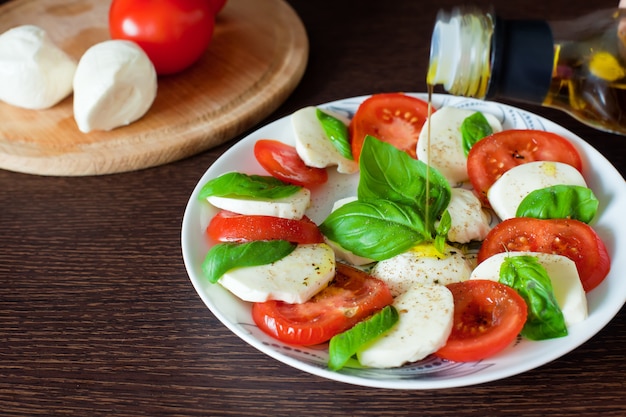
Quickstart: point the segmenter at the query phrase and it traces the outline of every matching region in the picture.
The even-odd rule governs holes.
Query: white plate
[[[215,209],[197,199],[198,191],[208,180],[226,172],[235,170],[252,174],[266,174],[253,157],[253,145],[259,138],[277,139],[293,145],[290,117],[282,118],[254,132],[235,145],[214,163],[201,178],[189,199],[182,225],[182,250],[187,271],[198,294],[211,311],[221,322],[242,339],[264,353],[295,368],[329,379],[363,386],[398,389],[434,389],[473,385],[512,376],[541,366],[573,350],[595,335],[617,314],[626,301],[626,285],[622,285],[626,271],[626,257],[618,255],[618,248],[626,248],[626,225],[623,221],[623,214],[626,210],[626,183],[617,170],[596,150],[571,132],[548,120],[525,111],[501,104],[443,95],[434,95],[433,102],[436,107],[447,105],[474,109],[493,114],[501,121],[505,129],[520,128],[540,129],[555,132],[571,140],[583,157],[583,174],[600,201],[599,215],[592,225],[605,243],[612,259],[611,272],[602,284],[588,294],[589,315],[588,319],[570,328],[569,335],[563,338],[538,342],[522,340],[494,357],[475,363],[453,363],[431,358],[398,368],[390,369],[344,369],[336,373],[327,369],[327,352],[325,347],[297,347],[286,345],[268,336],[256,327],[251,317],[250,304],[239,300],[218,284],[210,284],[201,274],[201,264],[210,246],[204,238],[204,230]],[[336,199],[354,194],[359,175],[348,176],[336,174],[334,169],[329,169],[329,182],[312,193],[312,205],[307,215],[318,223],[324,219]],[[366,97],[355,97],[318,106],[352,117],[358,106]],[[413,94],[425,100],[426,94]]]

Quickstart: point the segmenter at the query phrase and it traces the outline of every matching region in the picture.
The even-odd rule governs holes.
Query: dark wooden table
[[[626,416],[626,313],[624,309],[595,337],[569,354],[530,372],[482,385],[433,391],[409,391],[366,388],[325,380],[284,365],[247,345],[220,323],[203,304],[190,283],[181,258],[180,229],[185,204],[200,175],[226,150],[244,134],[223,146],[179,162],[137,172],[95,177],[43,177],[0,171],[0,415],[7,416],[141,416],[420,416],[519,416]],[[424,91],[430,34],[437,9],[454,7],[458,1],[290,0],[307,28],[310,41],[310,63],[300,85],[283,105],[266,120],[264,124],[304,107],[351,96],[390,91]],[[577,16],[596,8],[614,6],[613,0],[531,0],[516,3],[506,0],[474,1],[483,7],[492,3],[502,16],[552,19]],[[554,120],[590,142],[626,176],[626,138],[595,131],[556,111],[530,106],[519,106]]]

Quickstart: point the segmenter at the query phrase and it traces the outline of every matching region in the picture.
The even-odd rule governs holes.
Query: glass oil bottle
[[[437,17],[432,36],[427,82],[429,86],[441,85],[450,94],[485,99],[507,99],[558,108],[584,123],[600,130],[626,135],[626,9],[601,10],[574,20],[549,22],[541,20],[507,20],[499,18],[491,11],[485,12],[472,8],[456,8],[450,13],[441,11]]]

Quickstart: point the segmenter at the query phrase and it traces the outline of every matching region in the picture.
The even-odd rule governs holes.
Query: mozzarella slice
[[[305,164],[312,167],[323,168],[331,166],[337,166],[337,171],[341,173],[354,173],[358,171],[358,164],[353,160],[345,158],[335,147],[326,134],[320,122],[317,117],[317,108],[313,106],[309,106],[299,110],[292,114],[291,119],[293,130],[295,134],[295,147],[298,154]],[[348,121],[338,115],[331,115],[341,120],[347,125]]]
[[[377,263],[372,269],[371,274],[385,282],[394,296],[402,294],[415,286],[430,285],[444,285],[469,279],[472,269],[471,265],[460,250],[449,245],[446,246],[444,255],[437,251],[431,243],[416,246],[408,251]]]
[[[452,242],[463,243],[467,243],[471,241],[482,241],[491,229],[491,215],[484,210],[480,201],[471,190],[460,188],[452,188],[451,199],[447,209],[451,217],[451,227],[448,234],[448,240]]]
[[[324,236],[324,242],[330,246],[334,252],[336,258],[352,265],[358,266],[362,266],[370,264],[376,261],[375,260],[360,256],[355,254],[348,250],[343,248],[338,243],[331,240]]]
[[[156,97],[157,91],[157,76],[154,66],[143,50],[135,43],[123,40],[109,40],[94,45],[88,49],[80,59],[74,78],[74,117],[80,131],[85,133],[95,130],[108,131],[118,127],[127,125],[141,118],[148,111]]]
[[[228,197],[212,196],[208,197],[207,201],[216,207],[237,213],[247,215],[262,215],[271,216],[289,219],[301,219],[304,215],[307,208],[309,207],[311,194],[307,188],[302,187],[298,192],[290,196],[278,199],[249,199]]]
[[[334,203],[331,211],[334,211],[348,203],[359,200],[357,196],[350,196],[338,200]]]
[[[47,34],[42,28],[31,25],[22,25],[9,30],[0,35],[0,100],[15,106],[30,109],[45,109],[53,106],[66,97],[71,94],[74,74],[76,70],[76,61],[54,44]]]
[[[427,162],[436,169],[453,185],[468,181],[467,160],[463,148],[463,141],[460,128],[464,120],[477,111],[452,107],[442,107],[432,114],[430,118],[425,124],[420,133],[416,151],[418,159]],[[494,115],[483,113],[494,133],[502,130],[502,125]],[[430,145],[428,139],[429,125],[430,127]]]
[[[332,250],[327,244],[306,244],[298,245],[295,250],[285,257],[273,263],[259,266],[237,268],[229,271],[220,278],[218,282],[227,289],[242,300],[250,302],[262,302],[270,300],[278,300],[290,303],[303,303],[328,285],[335,275],[335,258]]]
[[[575,168],[565,163],[548,161],[535,161],[516,166],[507,171],[492,185],[487,194],[490,205],[501,220],[515,217],[517,209],[524,198],[533,191],[555,185],[568,185],[587,186],[582,174]]]
[[[357,353],[358,360],[362,365],[371,367],[382,368],[397,367],[409,362],[417,361],[433,353],[445,344],[451,332],[453,323],[454,301],[451,293],[444,285],[415,285],[402,294],[396,297],[393,304],[399,313],[399,320],[395,327],[362,351]]]
[[[529,255],[537,257],[540,264],[545,268],[547,273],[551,280],[556,300],[563,313],[566,326],[569,326],[587,319],[588,313],[587,302],[585,292],[583,288],[574,262],[565,256],[555,254],[526,252],[504,252],[491,256],[478,265],[471,274],[471,279],[486,279],[498,281],[500,276],[500,269],[504,259],[508,256],[514,256]]]

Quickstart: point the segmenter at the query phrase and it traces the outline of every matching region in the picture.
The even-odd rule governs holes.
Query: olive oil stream
[[[434,89],[434,85],[431,83],[427,83],[427,89],[428,97],[427,102],[428,104],[427,111],[427,161],[422,161],[426,163],[426,184],[425,199],[426,197],[425,206],[425,224],[428,225],[430,224],[430,165],[431,131],[432,100],[432,97]]]

